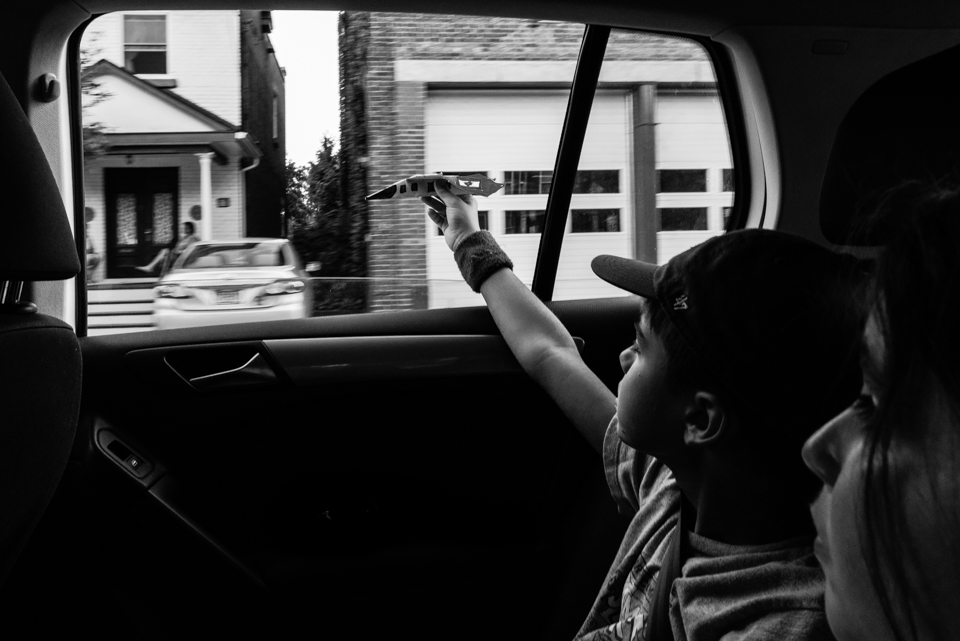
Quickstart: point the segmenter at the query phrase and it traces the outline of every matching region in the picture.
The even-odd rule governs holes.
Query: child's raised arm
[[[551,311],[519,280],[507,265],[486,276],[478,286],[498,327],[511,350],[523,368],[551,397],[595,449],[600,452],[606,428],[616,411],[616,398],[604,384],[584,363],[568,331]],[[476,202],[471,195],[455,196],[444,184],[436,183],[437,196],[420,199],[429,207],[429,217],[442,229],[447,245],[455,252],[465,240],[479,230]],[[484,242],[495,243],[491,238]]]

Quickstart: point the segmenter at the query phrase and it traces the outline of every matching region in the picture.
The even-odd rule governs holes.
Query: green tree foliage
[[[339,155],[331,138],[324,136],[314,161],[303,168],[290,161],[287,165],[286,213],[288,224],[288,235],[304,262],[320,263],[320,269],[314,272],[315,315],[364,311],[366,298],[366,275],[365,252],[361,221],[344,203]]]

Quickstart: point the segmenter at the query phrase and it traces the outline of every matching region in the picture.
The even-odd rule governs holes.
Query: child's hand
[[[429,208],[428,215],[432,221],[438,225],[444,235],[446,243],[451,250],[455,250],[462,240],[471,234],[479,230],[478,216],[476,202],[471,194],[456,195],[450,191],[446,182],[437,180],[435,184],[436,196],[421,197],[421,201]]]

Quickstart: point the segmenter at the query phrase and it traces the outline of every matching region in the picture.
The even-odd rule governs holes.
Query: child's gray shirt
[[[833,639],[827,625],[823,602],[824,576],[813,554],[810,539],[805,537],[762,546],[736,546],[721,543],[690,533],[687,540],[688,557],[672,589],[670,619],[676,641],[798,640]],[[590,641],[642,639],[650,601],[669,538],[677,523],[681,494],[669,469],[652,457],[643,456],[619,440],[615,416],[604,437],[603,458],[609,488],[622,513],[634,515],[600,592],[577,638]]]

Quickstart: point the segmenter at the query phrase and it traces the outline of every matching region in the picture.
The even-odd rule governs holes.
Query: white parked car
[[[154,321],[158,329],[180,328],[248,322],[304,318],[311,316],[313,297],[308,276],[290,242],[285,239],[249,238],[229,241],[200,241],[191,246],[177,259],[168,273],[163,276],[154,289]]]

